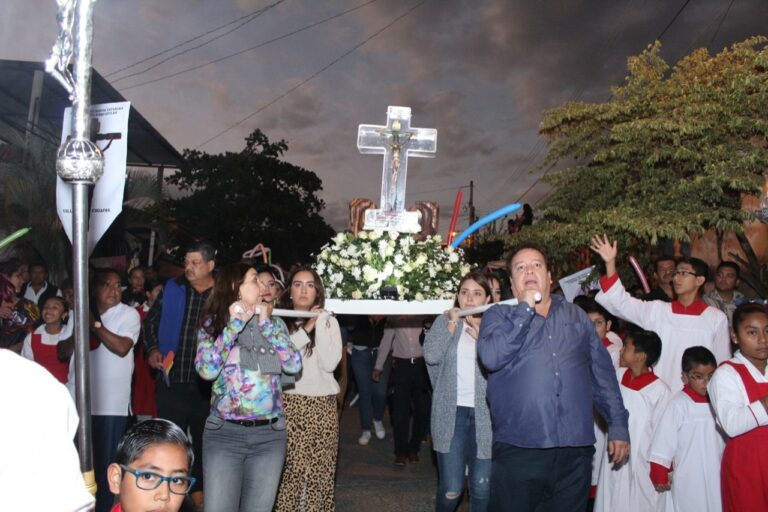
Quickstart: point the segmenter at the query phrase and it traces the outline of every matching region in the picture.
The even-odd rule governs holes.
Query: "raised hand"
[[[598,235],[593,236],[590,246],[591,250],[600,255],[604,262],[614,261],[616,259],[618,251],[617,246],[617,241],[614,241],[612,245],[605,233],[602,238]]]
[[[611,244],[606,234],[604,234],[602,238],[598,235],[593,236],[590,246],[591,250],[600,255],[606,265],[606,277],[612,277],[616,272],[616,259],[618,252],[617,245],[617,241],[615,241]]]

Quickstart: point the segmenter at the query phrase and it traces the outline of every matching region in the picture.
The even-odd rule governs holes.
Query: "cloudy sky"
[[[384,124],[388,105],[410,106],[413,110],[412,126],[438,128],[438,152],[435,158],[410,160],[406,204],[428,199],[441,203],[441,233],[446,231],[457,189],[475,180],[475,205],[480,215],[520,200],[534,205],[547,194],[547,186],[538,180],[546,145],[536,133],[543,111],[570,100],[605,101],[609,86],[619,84],[626,73],[626,57],[637,54],[663,33],[664,55],[672,62],[699,46],[715,52],[748,36],[768,33],[768,2],[761,0],[297,0],[101,0],[96,3],[94,65],[177,149],[196,148],[213,153],[243,149],[245,136],[258,126],[273,140],[285,139],[290,147],[285,159],[315,172],[324,180],[325,218],[337,229],[346,228],[347,202],[354,197],[379,198],[381,157],[359,154],[355,146],[359,123]],[[0,20],[0,59],[41,60],[46,58],[56,36],[55,0],[4,0]],[[121,69],[205,33],[203,37],[129,69]]]

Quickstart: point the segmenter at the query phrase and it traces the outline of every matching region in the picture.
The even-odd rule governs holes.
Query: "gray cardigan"
[[[423,349],[425,361],[433,389],[431,425],[432,440],[435,451],[442,453],[448,453],[454,432],[457,403],[457,349],[460,336],[464,328],[462,319],[452,335],[448,330],[448,317],[444,313],[436,319],[425,338]],[[477,457],[483,459],[491,459],[492,431],[490,413],[486,398],[487,382],[476,361],[475,368],[475,417]]]

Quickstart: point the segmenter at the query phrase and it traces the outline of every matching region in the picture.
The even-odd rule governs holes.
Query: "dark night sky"
[[[208,152],[238,151],[244,147],[244,137],[258,126],[273,140],[286,139],[290,148],[285,159],[315,172],[324,180],[325,216],[337,230],[346,227],[347,201],[354,197],[379,198],[381,157],[360,155],[355,146],[358,123],[384,124],[387,105],[411,106],[414,126],[438,128],[438,157],[410,160],[406,205],[425,198],[441,203],[441,232],[445,233],[457,188],[474,180],[476,205],[481,215],[515,201],[535,183],[522,201],[536,204],[548,190],[538,179],[545,146],[537,131],[543,111],[570,100],[603,101],[626,74],[626,57],[637,54],[660,35],[684,4],[688,4],[662,37],[666,59],[675,61],[695,48],[708,47],[712,53],[752,35],[767,33],[768,3],[764,0],[594,0],[590,1],[438,0],[285,0],[230,34],[139,75],[119,80],[130,72],[141,71],[159,58],[109,77],[113,84],[178,149],[197,147]],[[101,0],[96,3],[94,66],[104,75],[271,4],[278,0]],[[5,0],[0,21],[0,59],[39,60],[46,59],[56,36],[55,0]],[[139,84],[240,51],[366,3],[356,10],[289,37],[208,66],[148,85]],[[375,37],[289,94],[208,143],[201,144],[269,104],[391,23]],[[180,51],[207,40],[201,38]],[[223,34],[225,28],[205,38]]]

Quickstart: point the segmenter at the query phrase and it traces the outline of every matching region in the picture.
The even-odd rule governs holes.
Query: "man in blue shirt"
[[[623,405],[617,380],[609,355],[588,318],[580,308],[550,293],[552,280],[545,254],[532,246],[522,246],[512,252],[506,261],[513,293],[519,302],[518,306],[498,305],[490,308],[483,316],[477,350],[481,362],[489,372],[487,393],[491,411],[493,431],[491,498],[489,510],[546,511],[585,510],[590,486],[592,456],[594,452],[593,406],[608,424],[608,449],[616,466],[626,460],[629,451],[628,414]]]

